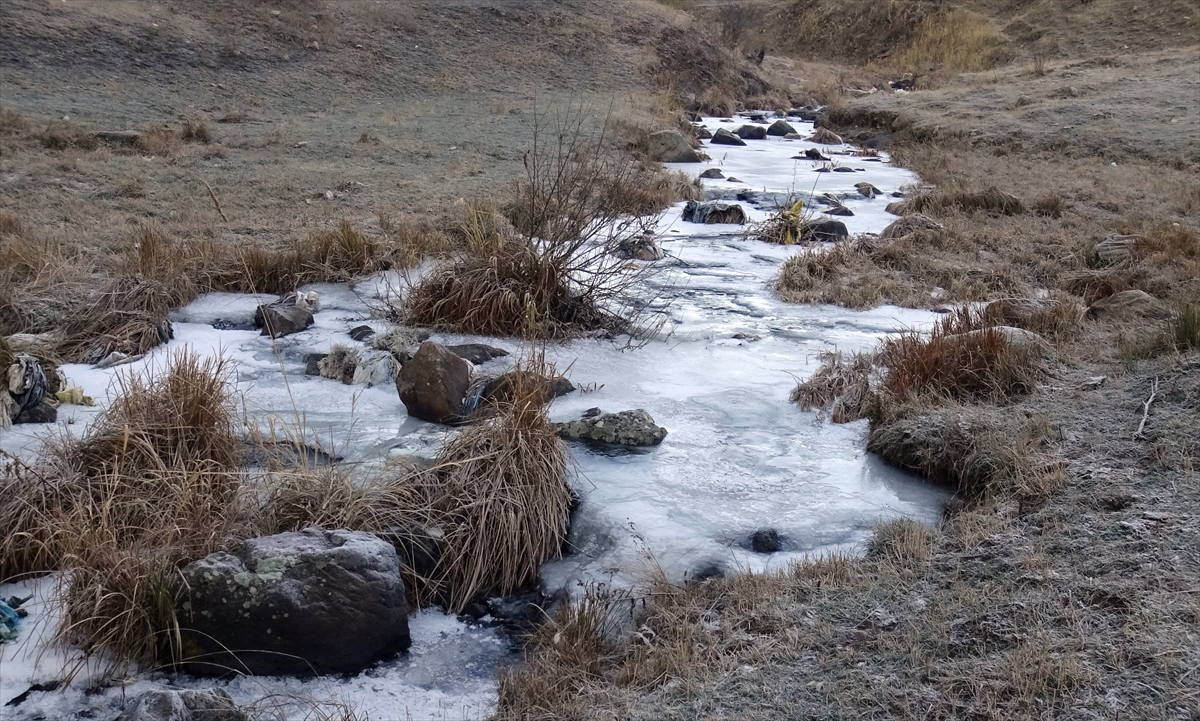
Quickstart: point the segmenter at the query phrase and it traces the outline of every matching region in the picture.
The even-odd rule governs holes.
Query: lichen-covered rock
[[[234,672],[268,675],[308,676],[313,674],[354,673],[407,649],[410,643],[405,595],[397,553],[392,545],[370,533],[312,528],[245,541],[233,553],[219,552],[187,565],[181,573],[189,591],[179,610],[189,670],[197,674],[218,675]]]
[[[630,446],[652,446],[660,444],[667,434],[667,430],[656,424],[648,412],[642,409],[637,409],[599,415],[574,421],[558,424],[558,433],[562,438]]]

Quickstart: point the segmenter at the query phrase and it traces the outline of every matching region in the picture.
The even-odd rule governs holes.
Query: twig
[[[228,219],[222,209],[218,199],[212,187],[204,179],[200,179],[206,187],[216,209],[224,222],[229,223]]]
[[[1155,399],[1160,380],[1156,377],[1153,381],[1150,395],[1147,400],[1143,403],[1144,408],[1143,412],[1143,416],[1138,428],[1133,437],[1134,440],[1145,439],[1143,432],[1148,419],[1149,410],[1152,402]]]

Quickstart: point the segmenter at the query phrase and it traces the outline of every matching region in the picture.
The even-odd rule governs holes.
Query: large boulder
[[[682,213],[682,220],[689,222],[707,224],[744,224],[747,220],[745,212],[739,204],[722,201],[712,201],[702,202],[691,200],[686,203]]]
[[[746,144],[744,140],[726,129],[722,128],[716,130],[710,142],[712,144],[740,146],[745,146]]]
[[[1147,293],[1140,290],[1126,290],[1096,301],[1088,308],[1088,314],[1095,318],[1110,318],[1124,320],[1130,320],[1138,318],[1148,318],[1162,320],[1170,317],[1170,312],[1166,304]]]
[[[648,154],[654,160],[667,163],[689,163],[700,162],[700,157],[678,130],[663,130],[652,133],[648,136]]]
[[[223,688],[204,691],[192,690],[154,689],[144,693],[128,708],[117,717],[116,721],[250,721],[250,716],[236,706],[229,694]]]
[[[464,402],[471,384],[471,367],[468,362],[443,346],[431,341],[423,341],[413,357],[405,362],[396,380],[397,391],[409,415],[429,422],[451,424],[461,422]]]
[[[314,322],[313,314],[309,309],[292,304],[259,305],[255,312],[254,327],[263,329],[261,334],[277,338],[305,330]]]
[[[561,437],[572,440],[590,441],[617,445],[634,446],[652,446],[660,444],[667,434],[667,430],[656,424],[648,412],[642,409],[637,409],[612,413],[607,413],[564,423],[558,424],[558,432]]]
[[[783,119],[778,119],[767,128],[766,135],[784,137],[796,134],[795,129]]]
[[[179,610],[191,672],[208,675],[222,675],[233,672],[269,675],[305,676],[315,674],[355,673],[407,649],[410,644],[405,595],[398,556],[392,544],[365,532],[311,528],[246,541],[232,553],[218,552],[187,565],[181,572],[188,592]]]
[[[748,124],[740,127],[734,131],[737,136],[744,140],[754,139],[757,140],[765,139],[767,136],[767,128],[757,125],[752,125]]]

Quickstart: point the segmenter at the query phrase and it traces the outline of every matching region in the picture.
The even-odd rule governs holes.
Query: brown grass
[[[42,133],[40,139],[44,147],[53,150],[60,150],[77,149],[87,151],[96,150],[99,146],[99,141],[85,128],[77,124],[64,121],[56,121],[50,123]]]
[[[882,385],[891,397],[903,401],[925,398],[946,398],[967,401],[1003,402],[1031,392],[1039,376],[1041,355],[1037,349],[1013,347],[1002,333],[978,314],[968,310],[959,310],[942,319],[929,335],[910,331],[884,339],[879,350],[879,363],[889,369]]]
[[[243,532],[236,529],[248,520],[239,509],[240,492],[234,419],[224,364],[180,352],[160,375],[121,375],[117,398],[78,441],[67,436],[50,438],[38,464],[31,467],[16,461],[0,481],[5,486],[0,514],[8,530],[0,542],[0,577],[69,568],[64,595],[64,620],[57,635],[89,652],[109,648],[121,657],[145,661],[179,658],[175,638],[173,570],[177,564],[205,555]]]

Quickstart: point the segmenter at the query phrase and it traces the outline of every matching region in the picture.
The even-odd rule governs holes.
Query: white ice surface
[[[614,456],[573,445],[582,500],[571,534],[572,555],[543,567],[545,584],[575,591],[587,581],[634,585],[657,563],[675,580],[707,566],[728,570],[777,568],[806,554],[856,549],[876,520],[904,516],[932,523],[946,498],[942,490],[884,465],[863,450],[864,424],[828,425],[787,400],[793,385],[816,370],[822,350],[866,350],[886,333],[931,324],[934,314],[892,307],[857,313],[831,306],[790,306],[775,299],[768,286],[783,260],[798,250],[746,239],[740,226],[684,223],[679,205],[665,212],[658,230],[668,257],[647,291],[666,318],[660,336],[639,349],[625,350],[610,341],[584,340],[549,346],[547,357],[584,389],[558,399],[550,409],[554,420],[569,420],[594,405],[608,411],[645,407],[670,432],[660,447]],[[226,359],[233,385],[260,425],[287,427],[332,452],[369,466],[399,452],[432,456],[451,430],[409,418],[393,387],[351,386],[303,374],[305,354],[352,342],[346,331],[364,322],[382,330],[371,309],[404,283],[395,274],[382,274],[354,286],[316,285],[324,306],[311,329],[274,341],[251,330],[214,330],[212,322],[249,323],[260,297],[212,293],[174,313],[175,340],[132,365],[103,370],[77,364],[62,367],[68,379],[98,398],[98,408],[62,406],[57,432],[81,433],[110,400],[120,374],[163,368],[169,355],[183,348]],[[414,650],[405,658],[349,679],[240,679],[227,688],[242,703],[276,692],[346,700],[369,711],[373,719],[473,718],[484,714],[495,697],[494,669],[508,653],[505,641],[495,633],[427,610],[413,618]],[[882,210],[888,199],[859,197],[853,183],[867,181],[888,193],[916,180],[904,170],[859,158],[830,156],[864,173],[813,173],[819,163],[790,159],[809,143],[771,138],[741,147],[711,146],[712,162],[673,166],[695,175],[714,165],[746,182],[703,181],[714,194],[728,185],[758,192],[760,198],[828,192],[842,196],[856,216],[842,218],[852,233],[877,232],[893,219]],[[24,631],[22,645],[5,645],[0,662],[0,703],[62,669],[69,659]],[[78,682],[66,692],[36,694],[15,710],[0,706],[0,718],[112,718],[121,689],[85,697]],[[18,426],[0,434],[0,448],[30,459],[36,454],[46,427]],[[748,550],[747,537],[759,528],[775,528],[785,539],[785,551],[767,556]],[[520,354],[525,347],[510,339],[435,335],[442,342],[486,342]],[[122,691],[129,697],[163,678],[140,676]],[[489,362],[483,370],[498,372],[513,361],[510,357]],[[770,204],[759,210],[744,203],[752,218],[765,218]],[[812,126],[789,121],[803,134]],[[816,145],[827,155],[840,149]]]

